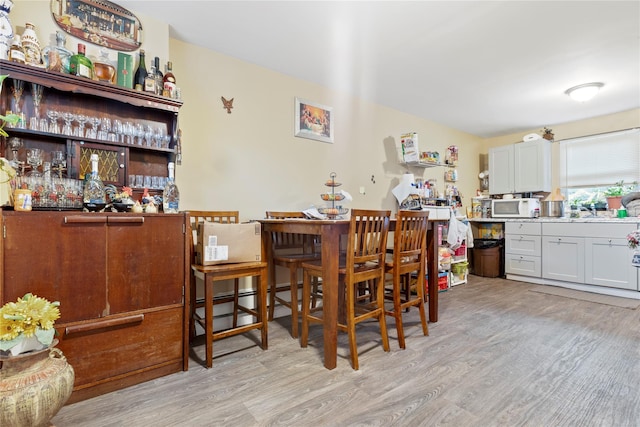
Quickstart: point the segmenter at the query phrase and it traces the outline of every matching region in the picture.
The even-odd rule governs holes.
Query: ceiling
[[[499,136],[628,110],[640,107],[640,1],[337,1],[172,1],[114,0],[134,13],[169,23],[171,37],[308,81],[482,137]],[[576,103],[563,92],[570,87],[593,81],[605,84],[596,98],[586,103]]]

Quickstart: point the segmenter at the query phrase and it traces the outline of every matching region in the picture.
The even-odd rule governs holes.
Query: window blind
[[[640,182],[640,128],[576,138],[560,141],[560,182],[563,187],[568,188],[601,187],[610,186],[622,180],[626,183]]]

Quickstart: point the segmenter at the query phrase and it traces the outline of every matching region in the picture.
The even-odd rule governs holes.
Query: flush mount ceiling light
[[[600,82],[595,82],[591,83],[588,83],[575,86],[566,90],[565,93],[569,96],[576,101],[581,102],[585,102],[593,98],[604,84]]]

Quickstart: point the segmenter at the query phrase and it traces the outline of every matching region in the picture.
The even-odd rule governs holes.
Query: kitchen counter
[[[469,219],[470,222],[485,223],[495,223],[518,222],[545,223],[553,222],[570,223],[606,223],[610,224],[623,223],[635,223],[640,224],[640,217],[612,218],[614,217],[597,216],[599,217],[568,218],[566,217],[551,217],[529,218],[473,218]]]

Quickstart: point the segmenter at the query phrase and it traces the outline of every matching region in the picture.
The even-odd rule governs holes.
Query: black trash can
[[[472,273],[479,276],[492,278],[501,277],[504,275],[503,246],[504,247],[502,240],[486,239],[477,239],[474,240]]]

